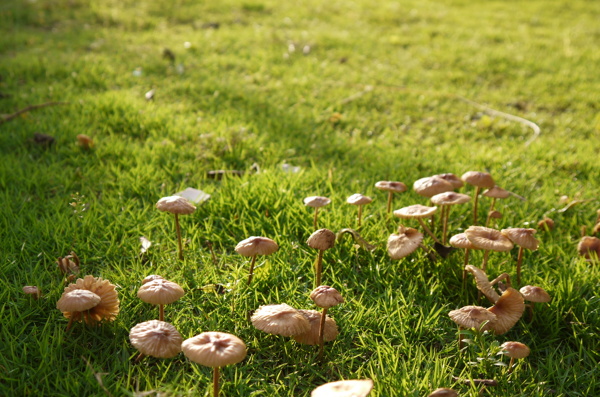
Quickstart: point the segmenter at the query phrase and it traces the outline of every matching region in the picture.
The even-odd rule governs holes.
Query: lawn
[[[596,225],[600,203],[600,3],[591,1],[368,1],[364,0],[283,2],[271,0],[175,1],[3,0],[0,9],[0,396],[128,395],[212,395],[212,369],[190,362],[182,353],[171,359],[142,358],[127,338],[135,324],[156,318],[159,310],[136,297],[144,277],[155,273],[181,285],[186,295],[165,309],[165,317],[186,339],[209,330],[237,335],[248,346],[245,360],[222,369],[222,396],[307,396],[317,385],[342,379],[373,379],[372,396],[426,396],[438,387],[451,387],[463,396],[478,396],[482,388],[473,379],[495,380],[497,385],[484,387],[483,396],[600,396],[600,266],[577,255],[577,243]],[[517,250],[489,254],[489,278],[508,272],[516,288],[529,284],[542,287],[553,297],[550,303],[537,305],[532,320],[525,314],[506,335],[471,333],[462,351],[449,312],[467,305],[492,306],[479,298],[471,275],[462,288],[463,250],[457,250],[444,259],[421,249],[400,260],[389,259],[386,239],[402,224],[422,230],[417,222],[386,215],[386,194],[373,187],[378,180],[404,181],[409,190],[395,196],[394,209],[430,202],[411,188],[416,179],[443,173],[461,174],[471,170],[489,172],[499,186],[516,194],[495,204],[503,216],[490,224],[494,229],[533,228],[547,216],[556,222],[553,230],[538,229],[539,250],[525,252],[521,286],[514,281]],[[285,303],[299,309],[317,309],[309,296],[314,287],[313,263],[317,253],[305,243],[314,230],[312,210],[302,203],[305,196],[328,196],[332,203],[320,211],[319,226],[336,232],[350,227],[375,248],[370,251],[344,233],[324,256],[323,282],[339,290],[346,302],[327,311],[339,326],[339,337],[325,345],[324,359],[318,360],[318,348],[254,329],[247,316],[261,305]],[[66,332],[67,320],[55,306],[67,284],[55,262],[73,251],[81,260],[81,274],[109,279],[117,288],[121,308],[116,320],[97,327],[76,323]],[[194,213],[180,217],[186,259],[179,261],[173,216],[155,209],[156,202],[190,186],[212,195]],[[277,253],[258,258],[253,283],[247,286],[249,259],[235,252],[235,244],[251,236],[267,236],[280,244]],[[508,358],[497,354],[505,341],[520,341],[532,352],[508,374]],[[449,235],[461,233],[472,224],[471,203],[451,209]],[[358,228],[356,208],[345,201],[354,192],[373,197]],[[22,286],[38,286],[43,294],[38,301],[23,293]],[[485,219],[490,201],[480,196],[479,219]],[[472,251],[469,263],[480,267],[484,252]],[[89,149],[77,142],[79,133],[94,139]],[[141,236],[153,244],[141,255]],[[474,187],[466,185],[459,192],[472,195]],[[220,179],[209,172],[225,171]]]

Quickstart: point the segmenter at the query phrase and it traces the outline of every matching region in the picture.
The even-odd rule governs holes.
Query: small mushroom
[[[428,395],[428,397],[458,397],[458,392],[452,389],[448,388],[438,388]]]
[[[587,262],[591,262],[598,261],[600,257],[600,239],[596,237],[590,236],[584,236],[578,244],[577,248],[579,255],[585,257]]]
[[[506,355],[510,357],[510,362],[508,366],[508,373],[511,374],[513,365],[515,359],[519,359],[527,357],[530,353],[530,349],[524,344],[519,342],[510,341],[504,343],[500,346],[502,349],[502,354]]]
[[[175,217],[176,232],[178,240],[179,256],[179,260],[184,260],[180,225],[179,220],[179,215],[192,214],[196,209],[196,207],[183,197],[177,196],[168,196],[160,199],[156,204],[156,208],[161,211],[173,213]]]
[[[335,245],[336,237],[335,233],[327,229],[319,229],[310,236],[307,241],[307,245],[310,247],[318,250],[318,254],[315,265],[316,283],[315,287],[321,285],[322,265],[322,260],[324,251],[331,248]]]
[[[535,286],[528,285],[523,287],[518,291],[523,295],[524,300],[531,302],[532,303],[526,305],[530,313],[530,320],[533,318],[534,306],[536,302],[542,303],[546,303],[551,301],[551,297],[543,288]]]
[[[494,211],[495,204],[497,199],[504,199],[509,197],[512,193],[502,188],[495,185],[493,188],[485,190],[482,194],[487,197],[490,197],[492,200],[489,211],[488,212],[488,216],[486,220],[485,225],[487,227]]]
[[[436,242],[443,245],[435,236],[429,228],[423,221],[423,218],[427,218],[434,214],[437,210],[437,207],[429,207],[418,204],[409,206],[393,211],[394,215],[400,218],[405,219],[415,219],[419,222],[421,226],[432,238]]]
[[[436,177],[443,179],[448,182],[451,183],[454,189],[459,189],[464,186],[464,182],[454,174],[452,173],[444,173],[442,174],[438,174],[433,176]]]
[[[77,142],[80,147],[86,150],[88,150],[94,147],[94,142],[92,138],[87,135],[83,134],[78,134],[76,137]]]
[[[554,222],[551,218],[545,217],[540,221],[539,221],[537,225],[538,229],[548,232],[554,229]]]
[[[520,284],[521,280],[521,266],[523,257],[523,253],[524,249],[534,250],[534,251],[538,249],[539,241],[533,236],[536,232],[536,229],[526,228],[508,228],[503,230],[502,228],[501,233],[511,240],[515,244],[519,246],[518,256],[517,263],[517,283]]]
[[[415,251],[421,245],[424,235],[414,228],[407,228],[400,224],[397,234],[392,234],[388,237],[387,246],[387,250],[390,258],[395,260],[403,258]]]
[[[310,345],[319,345],[319,340],[321,317],[321,313],[314,310],[301,310],[298,311],[305,316],[309,322],[310,327],[308,331],[294,336],[292,337],[299,343]],[[326,316],[323,338],[324,342],[328,342],[334,340],[337,336],[339,334],[336,322],[328,316]]]
[[[485,308],[480,306],[465,306],[459,309],[453,310],[448,313],[449,317],[459,326],[459,349],[462,349],[462,341],[460,333],[461,329],[469,329],[473,328],[478,331],[480,331],[482,326],[487,322],[496,319],[496,315]]]
[[[373,381],[370,379],[365,379],[363,380],[344,380],[326,383],[314,389],[311,393],[311,397],[364,397],[368,396],[373,388]]]
[[[66,330],[69,330],[73,321],[81,318],[82,312],[86,317],[88,309],[91,309],[99,304],[101,300],[100,296],[88,290],[82,289],[77,289],[72,291],[63,293],[56,305],[57,309],[63,312],[63,314],[69,313],[69,321]]]
[[[388,192],[387,209],[388,214],[391,212],[393,196],[394,193],[400,193],[405,192],[407,188],[405,184],[401,182],[393,181],[380,181],[375,184],[375,186],[377,189]]]
[[[438,176],[432,176],[430,177],[426,177],[419,179],[413,183],[413,188],[416,193],[424,197],[430,198],[438,194],[454,190],[454,187],[452,183]]]
[[[334,288],[324,285],[319,286],[311,292],[310,297],[312,299],[316,306],[323,308],[319,330],[319,358],[322,357],[324,349],[324,334],[327,312],[330,307],[336,306],[344,302],[344,300],[340,293]]]
[[[321,196],[312,196],[304,198],[304,205],[314,208],[313,227],[315,229],[317,229],[318,221],[318,209],[331,203],[331,201],[329,198]]]
[[[144,302],[159,306],[159,320],[164,322],[164,305],[173,303],[179,299],[184,295],[184,290],[176,283],[161,278],[157,278],[143,284],[137,292],[137,296]]]
[[[279,304],[277,305],[270,305],[260,306],[251,317],[251,321],[254,327],[266,333],[280,335],[288,337],[301,334],[310,330],[310,325],[308,319],[298,310],[286,304]]]
[[[145,355],[160,358],[170,358],[175,356],[180,352],[183,339],[175,327],[171,324],[163,321],[155,320],[151,320],[145,322],[139,323],[130,330],[129,337],[131,343],[140,353],[138,360]]]
[[[346,201],[349,204],[358,206],[358,227],[360,228],[361,224],[362,212],[362,208],[363,206],[372,202],[372,198],[363,195],[359,193],[357,193],[348,197]]]
[[[499,231],[497,230],[480,226],[470,226],[465,232],[465,234],[469,240],[476,248],[484,250],[484,258],[482,268],[485,272],[486,268],[490,249],[491,250],[501,252],[510,251],[513,247],[513,243]]]
[[[493,179],[489,173],[476,171],[468,171],[461,176],[461,179],[465,182],[476,187],[474,194],[473,219],[473,225],[477,225],[478,196],[482,188],[486,188],[490,189],[494,187],[495,183]]]
[[[252,236],[239,242],[235,247],[235,251],[244,256],[252,257],[249,271],[248,284],[249,286],[251,283],[253,278],[255,262],[258,255],[269,255],[277,251],[279,248],[278,244],[273,240],[269,238],[257,236]]]
[[[22,288],[24,293],[33,297],[33,299],[38,300],[41,296],[41,290],[36,286],[25,286]]]
[[[432,197],[431,198],[431,202],[437,206],[441,206],[442,215],[441,216],[443,224],[442,244],[446,245],[447,229],[448,220],[449,218],[450,206],[469,202],[471,198],[467,195],[451,191],[438,194]]]

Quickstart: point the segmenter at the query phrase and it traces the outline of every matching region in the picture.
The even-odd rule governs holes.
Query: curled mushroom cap
[[[408,219],[413,218],[424,218],[429,217],[437,211],[437,207],[431,207],[425,206],[418,204],[413,205],[409,206],[393,211],[394,215],[400,218]]]
[[[476,248],[485,250],[502,251],[510,251],[513,247],[513,243],[498,230],[480,226],[471,226],[464,232],[467,237]]]
[[[477,287],[490,301],[494,303],[497,302],[500,297],[493,288],[491,284],[488,279],[488,277],[484,271],[472,265],[466,265],[465,269],[473,275],[475,279]]]
[[[454,174],[452,173],[442,173],[444,174],[440,174],[434,175],[434,176],[445,180],[453,185],[454,189],[458,189],[464,186],[464,182]]]
[[[451,237],[449,241],[450,245],[451,245],[457,248],[468,249],[476,249],[474,245],[470,242],[465,233],[460,233]]]
[[[378,181],[375,185],[376,188],[383,191],[389,191],[397,193],[401,193],[405,191],[406,191],[407,188],[405,184],[401,182],[391,181]]]
[[[525,300],[532,302],[538,302],[543,303],[551,301],[551,297],[543,288],[535,286],[528,285],[523,287],[518,291],[523,295]]]
[[[248,238],[239,242],[235,247],[235,251],[244,256],[252,257],[258,255],[269,255],[277,251],[279,247],[277,243],[273,240],[269,238],[257,236],[252,236]]]
[[[318,307],[327,308],[333,307],[344,302],[344,298],[342,296],[335,288],[324,285],[319,286],[311,292],[310,297]]]
[[[299,310],[299,312],[303,314],[309,322],[310,326],[309,330],[301,334],[293,335],[293,338],[300,343],[310,345],[319,345],[319,338],[320,324],[322,313],[314,310]],[[334,340],[339,333],[336,322],[328,316],[326,316],[323,340],[326,342]]]
[[[519,342],[510,341],[504,343],[500,346],[503,350],[502,353],[512,358],[519,359],[527,357],[530,353],[530,349],[524,344]]]
[[[183,352],[190,360],[205,366],[212,367],[220,367],[241,362],[246,356],[246,346],[242,340],[231,334],[219,332],[204,332],[183,342],[181,346]]]
[[[156,305],[164,305],[172,303],[176,301],[184,295],[184,290],[176,283],[161,278],[159,279],[155,279],[142,285],[138,291],[137,295],[142,301]]]
[[[96,306],[88,310],[87,314],[84,318],[87,323],[99,322],[103,320],[110,321],[114,321],[119,312],[119,300],[115,285],[111,283],[107,280],[88,275],[82,279],[78,279],[73,283],[66,287],[63,294],[76,290],[87,290],[99,296],[101,300]],[[77,321],[81,318],[81,313],[69,312],[63,311],[63,315],[67,318],[74,316],[74,320]]]
[[[305,205],[311,207],[315,208],[319,208],[327,205],[331,203],[331,201],[329,198],[321,196],[308,196],[310,197],[306,197],[303,201]]]
[[[183,340],[181,336],[174,326],[167,322],[156,320],[151,320],[145,322],[139,323],[130,330],[129,337],[131,344],[139,351],[145,355],[161,358],[169,358],[178,354],[181,350],[181,345]]]
[[[537,239],[533,236],[536,232],[536,229],[526,228],[508,228],[503,230],[502,228],[501,233],[511,240],[515,244],[529,250],[537,250],[539,243]]]
[[[435,390],[427,397],[458,397],[458,392],[452,389],[448,388],[439,388]]]
[[[277,305],[270,305],[260,306],[251,317],[251,321],[255,328],[267,333],[285,336],[291,336],[301,334],[310,330],[310,325],[308,319],[298,310],[286,304],[279,304]]]
[[[363,195],[359,193],[357,193],[348,197],[346,201],[350,204],[353,205],[363,205],[368,204],[372,202],[372,198]]]
[[[186,199],[182,197],[178,196],[168,196],[160,199],[156,204],[156,208],[161,211],[168,212],[175,214],[189,214],[193,213],[197,208]]]
[[[101,300],[100,296],[88,290],[79,289],[64,293],[63,294],[57,303],[56,307],[63,312],[80,312],[88,310],[98,305]]]
[[[311,393],[311,397],[366,397],[371,391],[373,387],[373,381],[370,379],[365,379],[363,380],[345,380],[327,383],[315,388]]]
[[[426,197],[431,197],[437,194],[453,190],[454,188],[453,184],[437,176],[432,176],[419,179],[413,183],[413,188],[417,194]]]
[[[493,179],[489,173],[476,171],[468,171],[461,176],[461,179],[465,182],[471,185],[482,188],[486,188],[490,189],[494,187],[495,183]]]
[[[333,247],[335,245],[336,235],[331,230],[327,229],[319,229],[311,234],[307,241],[307,245],[315,249],[323,251]]]
[[[431,197],[431,203],[438,205],[449,205],[462,204],[470,201],[471,197],[465,194],[449,191],[451,192],[444,192]]]
[[[511,193],[508,191],[500,187],[496,186],[492,188],[488,189],[482,193],[484,196],[492,198],[500,199],[504,199],[509,197]]]
[[[520,292],[511,287],[508,287],[492,307],[487,309],[496,315],[496,319],[489,322],[484,326],[484,330],[490,330],[497,335],[503,334],[509,331],[516,323],[520,319],[525,308],[524,299]]]
[[[496,319],[496,315],[483,307],[477,306],[466,306],[459,309],[450,311],[448,315],[456,324],[463,328],[474,328],[479,329],[484,321],[491,321]]]
[[[388,237],[387,248],[388,253],[391,259],[400,259],[412,253],[418,248],[422,241],[424,236],[417,230],[413,228],[408,228],[400,225],[397,234],[392,234]]]
[[[588,236],[584,236],[580,241],[577,248],[579,255],[584,257],[589,261],[600,258],[600,240],[596,237]]]

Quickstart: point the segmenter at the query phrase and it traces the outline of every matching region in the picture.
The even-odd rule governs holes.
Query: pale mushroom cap
[[[389,191],[397,193],[401,193],[406,191],[407,189],[406,185],[404,183],[395,181],[379,181],[374,185],[377,189],[385,191]]]
[[[463,328],[474,328],[479,329],[484,321],[491,321],[496,319],[496,315],[483,307],[477,306],[466,306],[459,309],[450,311],[448,315],[456,324]]]
[[[163,279],[156,279],[142,285],[138,291],[137,296],[144,302],[156,305],[163,305],[172,303],[176,301],[184,295],[184,290],[176,283]]]
[[[477,287],[490,301],[494,303],[497,302],[500,297],[494,289],[489,281],[487,276],[485,272],[477,267],[470,265],[466,265],[465,269],[473,275],[475,279]]]
[[[327,383],[315,388],[311,393],[311,397],[367,397],[373,388],[373,381],[370,379],[365,379],[363,380],[345,380]]]
[[[458,189],[464,186],[464,182],[454,174],[452,173],[442,173],[444,174],[440,174],[434,175],[434,176],[445,180],[453,185],[454,189]]]
[[[484,326],[484,330],[491,330],[497,335],[503,334],[509,331],[517,322],[520,319],[525,308],[524,299],[520,292],[509,286],[494,305],[487,309],[496,315],[496,320],[490,321]]]
[[[388,237],[387,248],[388,253],[391,259],[400,259],[414,252],[420,245],[423,239],[423,234],[417,230],[412,228],[407,228],[403,226],[399,226],[398,234],[392,234]]]
[[[580,256],[584,256],[587,260],[592,260],[595,254],[596,259],[600,257],[600,240],[596,237],[588,236],[584,236],[580,241],[577,248]]]
[[[328,308],[336,306],[344,302],[344,298],[342,296],[335,288],[324,285],[319,286],[311,292],[310,297],[316,305],[322,308]]]
[[[538,250],[539,242],[534,236],[537,230],[529,228],[508,228],[503,230],[502,228],[501,233],[511,240],[515,244],[529,250]]]
[[[78,289],[64,293],[58,301],[56,307],[63,312],[80,312],[88,310],[98,305],[101,301],[101,297],[91,291],[82,289]]]
[[[168,196],[160,199],[156,204],[156,208],[161,211],[168,212],[175,214],[189,214],[193,213],[197,208],[186,199],[182,197],[178,196]]]
[[[512,358],[519,359],[527,357],[530,353],[530,349],[524,344],[519,342],[510,341],[504,343],[500,346],[503,351],[502,353]]]
[[[292,337],[299,343],[310,345],[319,345],[319,336],[320,324],[322,313],[314,310],[298,310],[308,319],[311,328],[306,332]],[[339,333],[336,322],[328,316],[326,316],[324,332],[324,341],[327,342],[334,340]]]
[[[319,229],[311,234],[307,241],[307,245],[312,248],[323,251],[333,247],[335,245],[336,237],[335,233],[328,229]]]
[[[419,179],[413,183],[413,188],[417,194],[428,198],[441,193],[453,190],[454,188],[453,184],[439,177],[435,176],[432,176]]]
[[[431,203],[438,205],[451,205],[467,203],[471,200],[471,196],[464,194],[451,191],[449,192],[444,192],[431,197]]]
[[[310,197],[306,197],[303,201],[305,205],[311,207],[315,208],[319,208],[327,205],[331,203],[331,201],[329,198],[321,196],[308,196]]]
[[[482,188],[486,188],[490,189],[494,187],[495,183],[493,179],[489,173],[476,171],[468,171],[461,176],[461,179],[465,182],[471,185]]]
[[[205,366],[212,367],[220,367],[241,362],[246,356],[246,346],[243,341],[236,336],[227,333],[217,332],[204,332],[183,342],[181,347],[183,352],[190,360]]]
[[[480,226],[470,226],[465,232],[465,234],[471,243],[478,249],[498,251],[502,252],[511,250],[513,247],[513,243],[498,230]]]
[[[372,198],[363,195],[359,193],[357,193],[348,197],[346,201],[350,204],[353,205],[363,205],[368,204],[372,202]]]
[[[142,284],[145,284],[149,282],[153,281],[157,279],[165,279],[161,276],[157,275],[149,275],[142,280]]]
[[[413,205],[396,210],[392,211],[394,215],[400,218],[406,219],[417,218],[424,218],[429,217],[437,211],[437,207],[431,207],[425,206],[418,204]]]
[[[279,247],[277,243],[273,240],[269,238],[258,236],[252,236],[248,238],[239,242],[235,247],[235,251],[244,256],[252,257],[256,255],[269,255],[277,251]]]
[[[304,333],[311,329],[308,319],[298,310],[286,304],[279,304],[277,305],[270,305],[260,306],[251,317],[251,321],[255,328],[267,333],[285,336],[291,336]]]
[[[76,290],[88,290],[102,298],[98,304],[88,311],[84,319],[88,323],[99,322],[103,320],[110,321],[114,321],[120,310],[120,303],[116,289],[116,286],[109,281],[101,278],[97,278],[91,275],[87,275],[83,278],[78,278],[75,282],[64,288],[64,294]],[[76,322],[80,316],[74,314],[74,312],[63,311],[63,314],[67,319],[74,315]]]
[[[452,389],[448,388],[439,388],[435,390],[427,397],[458,397],[458,392]]]
[[[38,299],[41,295],[41,290],[36,286],[23,286],[23,292],[26,294],[31,295],[36,299]]]
[[[468,239],[465,233],[460,233],[451,237],[449,241],[450,245],[451,245],[457,248],[468,249],[476,249],[473,245]]]
[[[130,330],[129,337],[131,344],[139,351],[145,355],[161,358],[168,358],[173,357],[181,351],[181,345],[183,340],[180,334],[172,324],[163,321],[155,320],[151,320],[145,322],[139,323]]]
[[[518,291],[523,295],[525,300],[532,302],[538,302],[543,303],[551,301],[551,297],[543,288],[535,286],[528,285],[523,287]]]
[[[487,190],[482,193],[484,196],[492,198],[500,199],[504,199],[509,197],[511,193],[508,191],[498,186],[494,186],[494,187]]]

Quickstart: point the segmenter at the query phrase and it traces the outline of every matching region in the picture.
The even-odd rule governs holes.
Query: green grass
[[[454,387],[461,395],[476,396],[479,390],[451,378],[491,378],[500,383],[487,394],[503,396],[599,396],[600,269],[576,256],[582,225],[592,230],[600,203],[600,78],[597,72],[600,4],[588,1],[380,1],[307,1],[296,3],[270,1],[4,1],[0,4],[0,114],[10,114],[29,105],[60,101],[68,104],[32,110],[0,126],[0,395],[210,395],[211,370],[189,362],[183,355],[167,360],[148,358],[137,364],[127,334],[136,323],[155,318],[157,312],[135,296],[143,277],[158,273],[183,286],[187,295],[166,309],[167,319],[187,338],[207,330],[234,333],[247,343],[248,357],[239,364],[222,369],[223,395],[304,396],[321,383],[348,378],[373,378],[375,396],[424,396],[438,387]],[[511,198],[496,204],[504,216],[495,227],[532,227],[546,215],[556,220],[556,230],[538,234],[540,250],[525,253],[524,282],[544,287],[553,297],[551,304],[538,306],[532,323],[522,320],[504,336],[478,335],[463,353],[458,351],[456,327],[446,314],[452,309],[478,303],[473,284],[461,291],[462,252],[432,264],[422,250],[398,262],[388,259],[384,243],[399,221],[384,218],[385,196],[372,187],[377,180],[398,180],[409,184],[422,177],[448,171],[460,175],[469,170],[490,171],[499,185],[528,199],[524,202]],[[347,303],[329,310],[342,332],[326,346],[324,363],[314,365],[316,349],[255,330],[245,317],[261,304],[286,303],[299,308],[314,308],[311,300],[313,251],[304,243],[312,231],[312,214],[301,202],[308,195],[328,195],[333,203],[321,213],[320,225],[334,231],[355,226],[355,212],[344,199],[357,191],[376,198],[366,209],[361,235],[379,247],[371,253],[355,247],[347,235],[325,254],[324,282],[340,290]],[[54,261],[74,250],[82,260],[82,273],[106,278],[117,284],[122,309],[115,322],[94,329],[76,324],[70,333],[56,305],[65,285]],[[155,201],[189,186],[199,188],[213,196],[192,215],[182,217],[187,259],[178,262],[172,216],[154,210]],[[251,289],[245,287],[248,261],[233,250],[238,241],[258,234],[277,240],[281,250],[261,260]],[[496,354],[499,344],[511,339],[526,343],[533,351],[510,376],[497,361],[509,362]],[[532,129],[486,112],[464,99],[536,122],[542,130],[532,141]],[[490,275],[514,271],[515,253],[490,255]],[[452,210],[451,234],[470,226],[469,206]],[[208,179],[205,172],[218,169],[247,171],[241,178]],[[394,208],[427,201],[410,191],[396,197]],[[36,131],[54,136],[56,143],[48,149],[31,142]],[[39,285],[44,296],[37,302],[22,294],[22,285]],[[94,137],[95,148],[83,151],[75,142],[77,133]],[[154,242],[145,258],[139,255],[141,235]],[[216,295],[201,287],[218,282],[230,291]],[[560,196],[583,201],[563,212]],[[283,163],[301,167],[298,173],[283,172]],[[218,263],[213,264],[207,240],[213,244]],[[154,101],[143,98],[148,90],[155,89]],[[162,55],[167,48],[175,55],[173,62]],[[477,265],[483,256],[476,251],[471,262]]]

